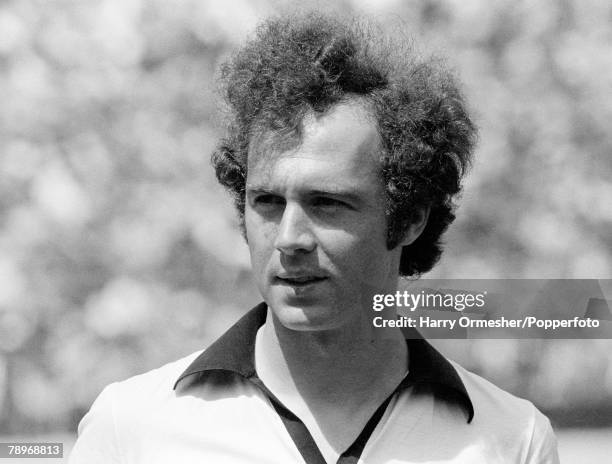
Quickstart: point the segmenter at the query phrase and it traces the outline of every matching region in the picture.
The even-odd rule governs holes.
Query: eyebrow
[[[351,201],[358,202],[363,201],[362,196],[354,190],[345,190],[339,189],[333,190],[332,188],[328,190],[313,190],[309,192],[309,195],[314,196],[328,196],[339,197]]]
[[[353,202],[360,203],[364,201],[363,195],[359,193],[359,191],[343,189],[329,189],[325,190],[317,189],[309,190],[304,194],[309,197],[316,196],[325,196],[338,197]],[[274,190],[263,186],[251,185],[252,186],[246,185],[246,192],[253,194],[269,194],[278,195],[278,192]]]

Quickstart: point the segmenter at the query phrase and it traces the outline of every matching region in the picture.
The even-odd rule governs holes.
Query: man
[[[548,420],[528,402],[518,399],[445,359],[424,340],[405,338],[398,328],[378,331],[372,329],[372,295],[396,292],[399,276],[416,276],[431,269],[440,254],[440,236],[454,218],[452,201],[471,156],[476,132],[453,78],[438,62],[408,58],[410,50],[381,39],[371,27],[348,25],[318,14],[270,20],[221,70],[234,122],[213,158],[218,180],[234,194],[251,255],[254,276],[264,300],[206,350],[105,389],[82,421],[71,462],[214,463],[353,463],[358,462],[557,463],[555,440]]]

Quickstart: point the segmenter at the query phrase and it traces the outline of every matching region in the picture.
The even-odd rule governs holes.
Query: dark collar
[[[256,375],[254,357],[255,342],[257,331],[265,323],[267,312],[267,307],[266,303],[261,303],[251,310],[193,361],[175,382],[174,390],[184,378],[194,375],[202,376],[205,372],[216,371],[223,371],[236,373],[248,379]],[[426,341],[421,338],[407,338],[409,353],[409,374],[401,385],[428,385],[438,394],[450,401],[454,401],[463,407],[468,415],[468,424],[473,419],[474,411],[472,402],[462,381],[457,372],[450,362]]]

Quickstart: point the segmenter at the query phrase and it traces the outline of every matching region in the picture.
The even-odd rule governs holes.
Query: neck
[[[356,407],[373,392],[390,393],[404,376],[407,369],[407,347],[400,330],[372,333],[367,336],[356,336],[357,331],[350,329],[317,332],[288,330],[274,316],[269,309],[266,322],[258,334],[256,345],[256,361],[258,374],[274,393],[285,398],[299,398],[305,402],[327,403],[348,408]]]

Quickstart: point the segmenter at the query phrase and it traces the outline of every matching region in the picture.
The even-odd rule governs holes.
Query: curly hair
[[[220,78],[231,116],[227,132],[211,158],[217,178],[233,195],[244,229],[245,191],[249,142],[258,128],[274,131],[293,132],[299,138],[299,126],[306,112],[324,113],[334,105],[355,97],[367,100],[375,118],[382,143],[381,178],[385,186],[388,250],[398,246],[419,212],[429,208],[429,218],[421,235],[412,243],[402,248],[399,274],[414,277],[430,270],[440,257],[442,249],[441,236],[455,218],[453,198],[461,191],[461,180],[470,163],[476,136],[476,128],[469,116],[455,78],[440,59],[418,57],[409,41],[386,36],[373,27],[356,21],[342,22],[329,16],[312,14],[270,19],[259,26],[254,36],[222,66]]]

